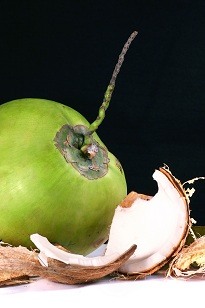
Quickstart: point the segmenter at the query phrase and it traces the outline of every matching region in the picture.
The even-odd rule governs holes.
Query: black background
[[[98,131],[99,136],[107,146],[120,160],[125,171],[128,185],[128,191],[134,190],[146,194],[155,194],[157,187],[151,176],[155,169],[166,163],[177,178],[183,182],[197,176],[205,176],[205,141],[204,134],[205,112],[205,1],[199,1],[83,1],[0,1],[0,98],[1,104],[13,99],[27,97],[36,97],[54,100],[74,108],[84,115],[91,122],[95,119],[103,99],[104,92],[108,84],[120,52],[129,35],[136,29],[139,33],[128,52],[119,76],[110,106]],[[191,200],[191,216],[195,218],[199,224],[205,224],[205,181],[197,181],[194,186],[196,191]]]

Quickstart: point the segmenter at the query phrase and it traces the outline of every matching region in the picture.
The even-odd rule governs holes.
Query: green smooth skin
[[[28,98],[13,101],[0,106],[0,239],[15,246],[21,245],[29,247],[33,245],[28,237],[34,233],[38,233],[48,238],[51,242],[60,244],[74,253],[86,254],[94,250],[107,239],[115,208],[127,194],[126,180],[124,174],[116,164],[116,159],[111,153],[107,154],[110,160],[108,173],[103,177],[96,180],[90,180],[84,177],[67,162],[56,147],[53,140],[56,134],[64,124],[90,126],[86,119],[73,109],[55,102],[41,99],[32,99]],[[93,133],[94,138],[103,145],[96,133]]]

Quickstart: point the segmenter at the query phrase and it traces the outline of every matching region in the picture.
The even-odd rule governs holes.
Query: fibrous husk
[[[41,271],[40,265],[38,261],[37,255],[34,251],[30,251],[26,248],[21,246],[17,247],[5,246],[0,245],[0,286],[18,284],[25,283],[29,282],[31,278],[38,276]]]
[[[132,255],[136,248],[136,245],[134,245],[129,249],[121,255],[113,262],[107,264],[103,266],[85,266],[71,265],[49,258],[48,259],[48,266],[46,267],[42,266],[39,261],[37,251],[31,251],[26,248],[21,246],[15,247],[0,245],[0,286],[4,286],[13,285],[31,282],[34,278],[38,277],[45,278],[52,281],[60,283],[69,284],[76,284],[94,281],[108,275],[116,270]]]
[[[205,236],[203,236],[196,239],[188,246],[184,247],[181,251],[173,260],[170,264],[168,269],[167,276],[176,277],[183,277],[183,278],[196,276],[201,275],[205,275]]]

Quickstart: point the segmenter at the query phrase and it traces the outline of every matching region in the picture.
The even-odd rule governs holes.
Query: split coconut
[[[46,239],[38,234],[31,235],[31,239],[38,249],[40,250],[39,259],[44,266],[48,266],[47,259],[50,258],[58,260],[67,264],[92,267],[104,266],[112,262],[118,257],[130,249],[133,245],[138,248],[133,250],[131,256],[120,265],[117,271],[125,277],[134,279],[143,277],[151,274],[157,271],[181,250],[185,243],[188,234],[191,228],[191,222],[189,206],[190,198],[194,192],[194,189],[185,189],[181,183],[172,174],[168,167],[166,166],[157,170],[153,174],[153,179],[157,182],[158,190],[156,194],[152,197],[141,194],[132,191],[116,209],[110,229],[109,238],[104,255],[95,257],[86,257],[65,252],[53,245]]]

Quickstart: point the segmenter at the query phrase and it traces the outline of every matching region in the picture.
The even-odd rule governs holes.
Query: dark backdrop
[[[28,97],[40,97],[58,101],[72,107],[80,112],[91,122],[95,119],[105,91],[122,47],[132,31],[136,29],[140,33],[133,43],[127,55],[124,65],[118,78],[115,91],[104,121],[97,132],[107,146],[120,160],[125,170],[129,191],[133,190],[148,194],[155,194],[157,187],[151,176],[155,169],[166,163],[172,171],[182,182],[197,176],[205,176],[205,142],[204,133],[205,111],[205,1],[199,1],[94,1],[90,0],[78,1],[0,1],[0,99],[1,103],[17,98]],[[196,191],[191,200],[192,217],[200,224],[205,223],[205,181],[199,181],[194,184]]]

